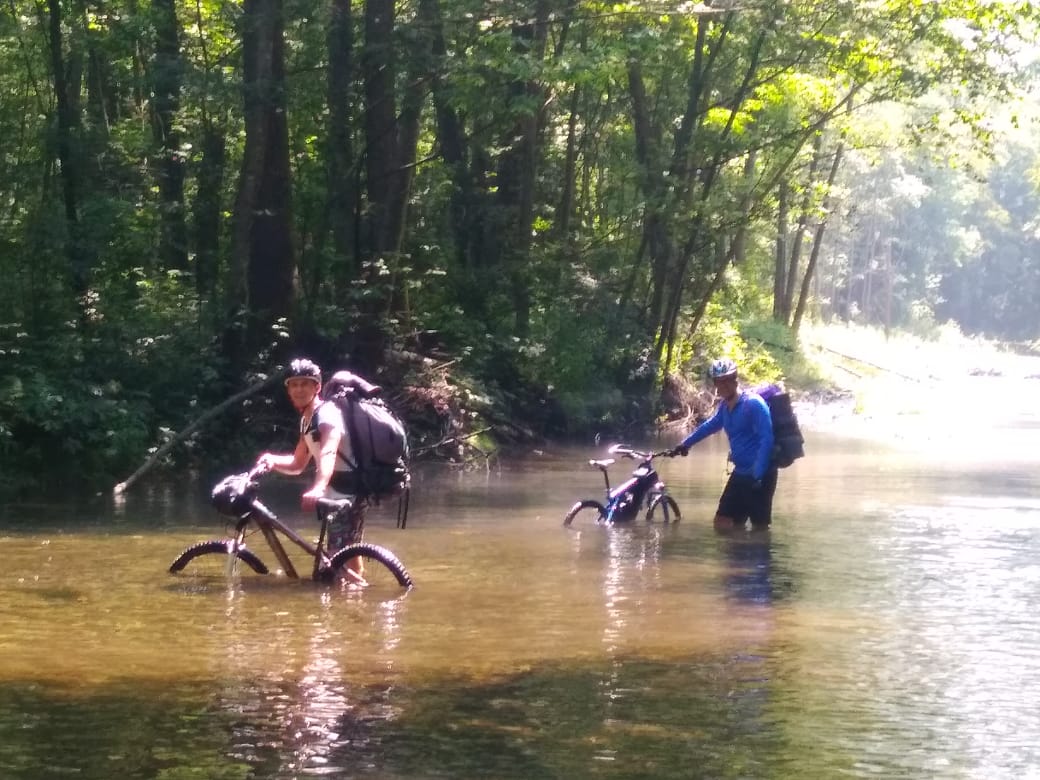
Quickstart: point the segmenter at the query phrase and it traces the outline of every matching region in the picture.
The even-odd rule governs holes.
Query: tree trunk
[[[80,128],[79,118],[66,76],[62,31],[63,19],[60,0],[47,0],[50,59],[57,112],[57,143],[67,235],[65,241],[65,250],[69,268],[72,292],[81,299],[88,291],[92,264],[90,255],[83,241],[79,212],[79,203],[81,184],[78,137]]]
[[[152,94],[151,119],[156,152],[152,164],[159,191],[160,241],[158,255],[164,268],[185,271],[188,267],[187,238],[184,199],[185,164],[177,125],[183,66],[180,52],[179,27],[173,0],[152,0],[152,15],[155,26],[155,54],[151,69]]]
[[[243,7],[244,109],[246,136],[242,167],[234,213],[234,234],[232,292],[246,308],[249,318],[246,347],[252,347],[267,340],[271,323],[290,315],[294,290],[295,260],[291,229],[290,171],[285,97],[283,21],[281,0],[246,0]]]
[[[512,95],[524,108],[501,143],[505,149],[498,162],[498,205],[502,222],[498,237],[496,256],[506,269],[514,317],[514,336],[523,340],[528,336],[531,304],[529,270],[532,225],[534,209],[534,189],[540,152],[540,133],[545,89],[537,80],[514,81]],[[547,0],[537,0],[534,20],[513,25],[513,46],[519,57],[538,63],[544,60],[546,49],[549,9]]]
[[[202,152],[196,175],[196,193],[193,208],[196,292],[202,301],[212,301],[216,297],[220,251],[222,200],[226,153],[224,132],[209,122],[205,122],[201,142]]]
[[[809,296],[810,284],[814,278],[820,252],[822,247],[823,239],[833,199],[831,192],[833,186],[843,158],[844,142],[840,142],[835,151],[827,181],[827,193],[824,198],[823,209],[823,216],[816,228],[812,248],[800,289],[800,293],[791,323],[792,332],[797,334],[803,318]]]
[[[734,233],[733,242],[733,262],[735,266],[742,265],[746,259],[747,230],[750,219],[750,200],[745,200],[745,207],[742,212],[742,218]],[[757,153],[754,149],[747,153],[744,169],[744,179],[746,191],[750,192],[754,184],[754,179],[757,161]]]
[[[822,135],[822,130],[813,138],[813,150],[809,169],[804,183],[805,191],[799,211],[798,222],[790,252],[782,307],[783,323],[789,323],[794,301],[794,292],[798,279],[798,267],[803,243],[811,210],[814,194],[816,174],[821,159]]]
[[[575,208],[575,199],[578,139],[577,130],[583,91],[580,86],[575,86],[572,93],[567,125],[567,135],[561,191],[557,209],[554,231],[557,237],[566,244],[570,241],[571,223]]]
[[[365,253],[375,258],[397,251],[396,237],[399,233],[393,199],[399,188],[397,181],[401,174],[401,161],[399,156],[396,105],[394,42],[395,0],[368,0],[365,4],[365,44],[362,60],[362,67],[366,100],[365,115],[368,211]]]
[[[474,216],[475,197],[473,176],[467,161],[467,144],[461,119],[445,93],[445,83],[441,75],[446,69],[447,50],[444,38],[442,14],[438,0],[419,0],[419,17],[430,39],[430,84],[435,113],[437,146],[450,174],[452,185],[450,200],[450,221],[455,243],[455,257],[460,268],[475,268],[478,258],[473,249],[475,245],[474,238],[478,233]]]
[[[342,258],[349,272],[343,274],[344,280],[356,276],[358,269],[356,239],[354,231],[357,195],[352,131],[351,110],[353,99],[353,24],[351,0],[333,0],[328,39],[329,63],[327,81],[329,113],[327,151],[328,220],[336,253]]]
[[[783,298],[786,287],[788,224],[788,187],[785,180],[779,183],[778,198],[777,227],[774,260],[773,307],[772,315],[775,322],[786,323],[786,317],[783,310]]]

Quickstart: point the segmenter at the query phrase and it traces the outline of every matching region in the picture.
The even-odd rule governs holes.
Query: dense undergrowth
[[[735,322],[713,310],[666,370],[633,370],[633,361],[617,360],[601,371],[593,367],[551,380],[545,362],[531,356],[460,354],[434,335],[400,342],[371,377],[385,387],[387,399],[408,422],[415,459],[445,459],[462,466],[479,463],[518,444],[583,438],[591,435],[630,436],[685,429],[711,412],[712,394],[704,373],[710,359],[725,354],[738,362],[745,385],[782,381],[794,395],[824,398],[856,392],[856,381],[879,370],[893,375],[933,370],[923,354],[934,354],[935,371],[957,359],[981,366],[1000,346],[968,339],[947,328],[926,339],[846,326],[810,327],[798,338],[768,319]],[[108,490],[164,448],[148,478],[160,478],[188,470],[218,471],[245,466],[263,449],[292,449],[297,431],[295,415],[283,394],[277,373],[287,357],[305,350],[272,344],[271,354],[259,355],[254,369],[236,381],[224,376],[216,345],[203,341],[193,329],[170,322],[164,338],[127,340],[100,324],[91,343],[54,331],[45,350],[23,350],[18,334],[4,333],[4,358],[13,369],[4,378],[0,400],[0,494],[6,499],[23,498],[59,485],[99,492]],[[305,351],[330,371],[349,367],[333,350],[316,345]],[[255,391],[225,408],[219,406],[251,387]]]

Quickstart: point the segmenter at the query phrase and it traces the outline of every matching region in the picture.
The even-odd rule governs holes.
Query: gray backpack
[[[326,399],[336,404],[341,410],[351,446],[351,456],[342,455],[354,470],[358,494],[376,497],[397,495],[407,488],[409,480],[408,463],[409,451],[406,431],[404,425],[379,396],[381,388],[348,371],[338,371],[325,384]]]

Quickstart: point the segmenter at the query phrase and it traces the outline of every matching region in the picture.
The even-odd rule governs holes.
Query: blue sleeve
[[[768,469],[773,452],[774,440],[771,417],[768,407],[764,401],[759,398],[752,408],[753,413],[752,424],[759,443],[755,456],[752,477],[757,480],[762,480]]]
[[[723,421],[722,414],[724,404],[720,403],[714,415],[700,425],[681,442],[681,446],[688,448],[711,435],[723,429]]]

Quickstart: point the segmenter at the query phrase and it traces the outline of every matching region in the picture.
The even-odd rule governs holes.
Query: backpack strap
[[[354,444],[358,439],[358,434],[354,423],[353,416],[346,407],[348,405],[356,402],[349,390],[343,389],[337,394],[338,406],[342,415],[346,434],[350,443],[352,454],[356,453],[356,448]],[[354,458],[348,457],[341,448],[338,453],[342,460],[349,465],[354,472],[361,472],[361,464]]]
[[[299,426],[300,435],[305,436],[309,434],[316,439],[320,436],[316,420],[320,407],[326,402],[322,400],[314,407],[309,418],[306,418],[306,426],[304,422],[305,418],[301,415]]]

